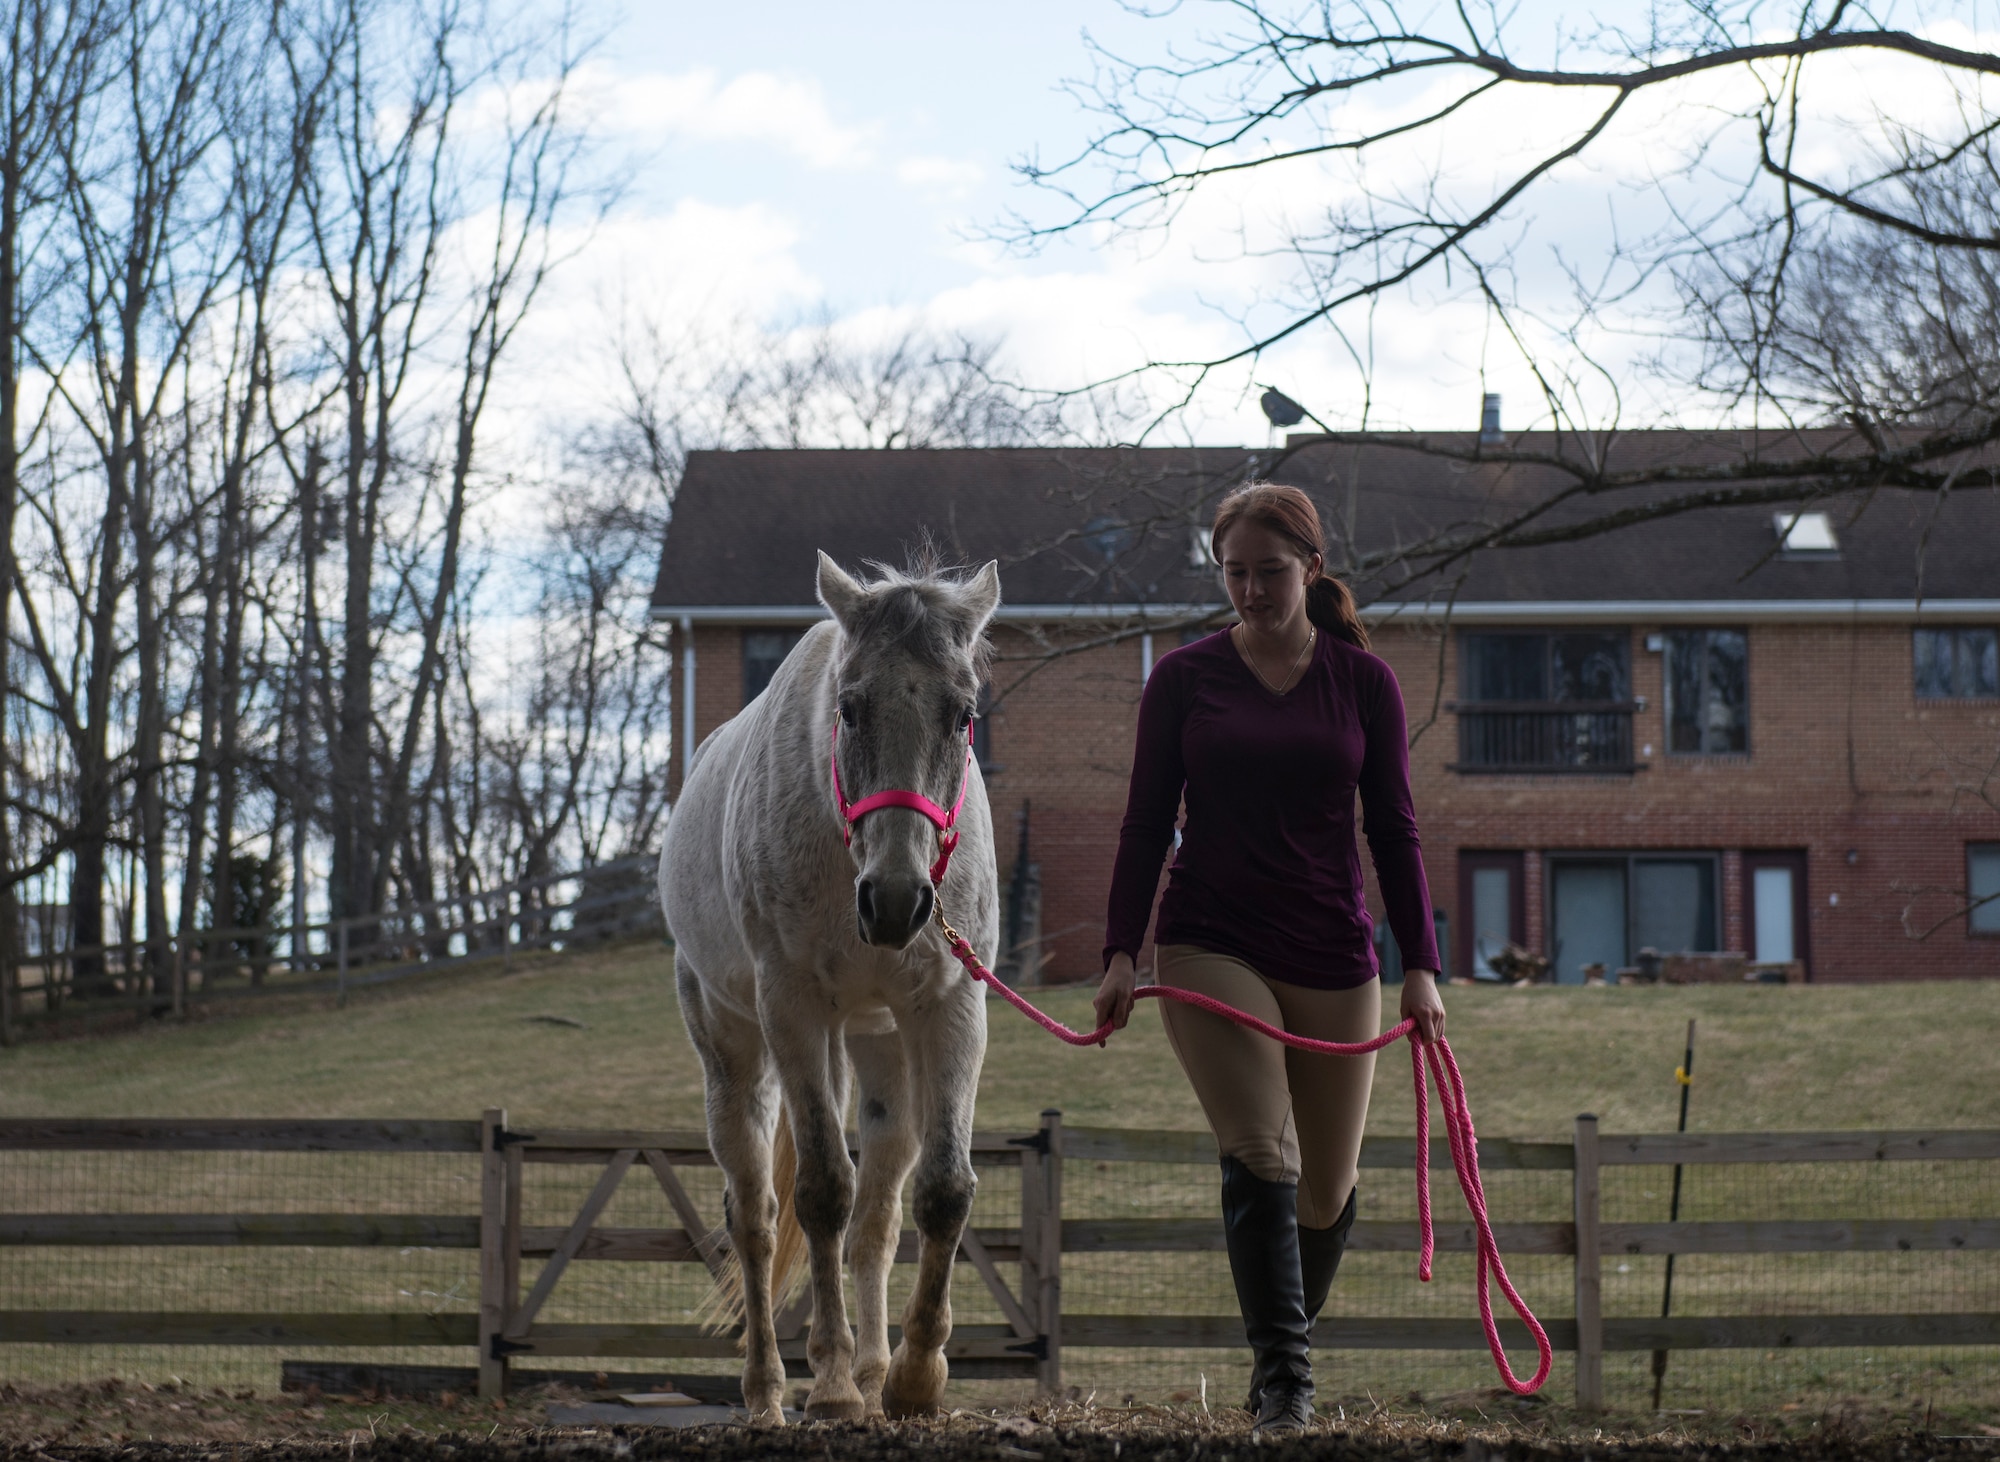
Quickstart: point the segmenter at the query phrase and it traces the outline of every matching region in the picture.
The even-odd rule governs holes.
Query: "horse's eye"
[[[958,729],[962,732],[970,729],[976,716],[976,709],[968,704],[961,712],[958,721]]]
[[[856,713],[852,702],[843,697],[838,704],[838,712],[843,724],[852,729],[856,723]]]

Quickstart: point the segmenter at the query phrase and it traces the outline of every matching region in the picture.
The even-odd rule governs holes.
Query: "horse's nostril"
[[[857,883],[856,900],[857,914],[864,928],[873,924],[875,915],[874,886],[872,880],[864,878]]]
[[[934,890],[926,884],[920,890],[916,905],[916,910],[910,926],[912,933],[919,929],[930,919],[935,901]]]

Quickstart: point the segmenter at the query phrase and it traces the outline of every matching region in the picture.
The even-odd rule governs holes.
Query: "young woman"
[[[1295,487],[1256,483],[1229,494],[1217,511],[1210,541],[1239,623],[1162,657],[1143,691],[1130,789],[1110,894],[1098,1019],[1123,1027],[1132,1009],[1136,958],[1181,805],[1187,812],[1155,930],[1158,981],[1212,996],[1300,1035],[1346,1043],[1380,1032],[1380,987],[1355,838],[1356,792],[1388,919],[1406,963],[1401,1008],[1428,1041],[1443,1034],[1446,1013],[1435,984],[1439,961],[1409,784],[1405,712],[1395,675],[1368,650],[1368,638],[1346,585],[1324,574],[1323,530],[1311,500]],[[1259,1431],[1300,1429],[1312,1416],[1309,1333],[1330,1289],[1355,1213],[1355,1185],[1374,1059],[1300,1053],[1215,1015],[1162,1001],[1166,1031],[1219,1143],[1227,1249],[1254,1361],[1251,1400]]]

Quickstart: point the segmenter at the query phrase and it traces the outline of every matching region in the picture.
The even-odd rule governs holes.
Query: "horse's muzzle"
[[[928,880],[921,877],[904,879],[863,876],[856,883],[856,910],[861,938],[868,944],[900,949],[907,946],[930,918],[934,907],[935,894]]]

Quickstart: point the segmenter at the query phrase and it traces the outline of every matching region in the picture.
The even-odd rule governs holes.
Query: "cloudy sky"
[[[1051,161],[1076,150],[1093,121],[1062,84],[1091,75],[1085,32],[1112,50],[1151,57],[1194,43],[1218,12],[1192,4],[1148,20],[1105,0],[1017,0],[998,6],[860,0],[835,6],[781,0],[756,8],[674,2],[630,5],[579,82],[605,139],[605,156],[630,172],[630,188],[565,272],[538,348],[571,355],[576,380],[593,379],[587,355],[636,319],[719,350],[737,329],[780,326],[825,312],[860,334],[917,322],[1001,340],[1011,374],[1038,386],[1073,386],[1149,360],[1213,356],[1243,343],[1246,324],[1269,323],[1295,278],[1285,258],[1244,258],[1244,239],[1266,242],[1341,196],[1322,168],[1265,175],[1205,199],[1164,239],[1073,238],[1025,256],[981,237],[1013,213],[1057,217],[1056,200],[1021,183],[1013,165],[1029,153]],[[1750,78],[1736,76],[1628,113],[1591,159],[1552,179],[1514,223],[1527,295],[1547,299],[1553,328],[1566,265],[1590,271],[1614,240],[1658,223],[1671,175],[1696,137],[1687,106],[1713,114],[1746,101]],[[1532,424],[1534,379],[1460,280],[1384,301],[1373,321],[1347,317],[1372,354],[1372,422],[1386,426],[1472,427],[1483,388],[1506,395],[1510,428]],[[1208,443],[1265,441],[1254,382],[1277,382],[1337,426],[1360,422],[1361,375],[1349,351],[1322,329],[1258,363],[1215,380],[1172,433]],[[1476,180],[1581,116],[1569,96],[1465,117],[1455,133],[1403,156],[1413,178],[1437,167]],[[1893,110],[1921,105],[1926,79],[1892,67],[1842,76],[1830,62],[1810,99],[1847,127],[1863,91]],[[1625,337],[1597,343],[1621,369],[1635,369],[1654,346],[1641,309]],[[1678,408],[1629,378],[1620,384],[1627,425]],[[1560,15],[1531,6],[1515,12],[1528,38],[1553,34]]]

